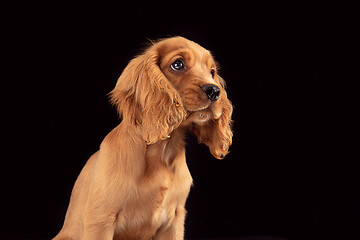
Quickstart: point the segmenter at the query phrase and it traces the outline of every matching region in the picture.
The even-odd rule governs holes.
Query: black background
[[[29,1],[25,3],[16,2],[4,10],[4,49],[7,53],[4,78],[2,90],[4,119],[3,130],[6,144],[2,146],[1,170],[2,214],[3,223],[1,235],[7,239],[48,239],[56,235],[62,225],[73,184],[89,156],[97,150],[102,140],[119,122],[114,109],[108,104],[106,94],[111,91],[127,62],[141,50],[150,39],[179,35],[190,39],[211,50],[221,67],[221,75],[227,82],[228,94],[234,105],[234,138],[230,154],[222,161],[214,159],[205,145],[199,145],[194,137],[188,138],[187,161],[195,183],[187,202],[186,237],[191,238],[214,237],[241,237],[253,235],[273,236],[288,239],[342,239],[359,237],[358,231],[360,215],[357,159],[352,150],[356,145],[351,139],[354,134],[353,119],[357,109],[350,104],[355,101],[354,76],[349,73],[357,66],[352,59],[355,29],[350,27],[355,18],[351,6],[327,4],[236,2],[230,5],[223,2],[170,2],[164,3],[142,2],[73,2],[57,1],[37,2]]]

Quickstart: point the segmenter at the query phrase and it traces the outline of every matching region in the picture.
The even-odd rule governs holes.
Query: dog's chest
[[[121,240],[121,236],[126,236],[126,239],[147,239],[142,237],[147,236],[149,240],[157,231],[161,227],[166,228],[176,221],[177,213],[179,208],[183,209],[192,184],[192,179],[185,160],[185,154],[182,154],[178,157],[184,159],[174,159],[177,163],[173,168],[157,166],[155,171],[150,175],[143,179],[142,183],[138,185],[136,192],[140,194],[131,200],[119,215],[117,220],[118,224],[118,229],[117,234]]]
[[[188,196],[192,182],[191,177],[187,178],[184,175],[182,179],[178,178],[169,184],[169,183],[160,187],[160,190],[157,196],[158,202],[157,206],[154,210],[153,215],[153,220],[152,220],[155,225],[165,225],[173,221],[176,216],[176,212],[179,207],[183,208],[186,200]]]

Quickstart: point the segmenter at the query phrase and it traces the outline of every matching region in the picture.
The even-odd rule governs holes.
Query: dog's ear
[[[186,114],[181,98],[162,72],[159,66],[159,52],[155,47],[151,47],[141,55],[131,60],[119,78],[115,87],[110,93],[110,100],[112,104],[116,106],[120,115],[123,119],[123,121],[127,121],[140,127],[142,131],[143,137],[147,144],[151,144],[163,139],[168,138],[170,133],[181,124]]]
[[[220,159],[224,158],[228,154],[230,145],[231,147],[233,133],[231,127],[233,122],[231,118],[233,110],[233,106],[227,96],[225,89],[225,81],[219,76],[217,76],[220,86],[221,93],[219,98],[212,108],[214,114],[214,118],[208,122],[200,126],[195,124],[193,125],[191,130],[197,137],[199,142],[205,144],[209,147],[210,151],[215,158]]]

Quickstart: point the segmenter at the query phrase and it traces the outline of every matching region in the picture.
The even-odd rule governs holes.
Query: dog
[[[130,61],[119,78],[114,89],[109,94],[110,102],[115,106],[123,121],[104,138],[99,151],[92,155],[82,170],[74,186],[63,226],[54,240],[121,240],[125,239],[150,240],[179,240],[184,238],[185,203],[192,184],[192,178],[186,163],[185,154],[185,134],[191,133],[197,136],[199,142],[206,144],[215,158],[222,159],[228,153],[232,140],[231,117],[233,108],[225,90],[225,81],[218,75],[218,68],[210,52],[194,42],[182,37],[172,37],[154,42],[141,54]]]

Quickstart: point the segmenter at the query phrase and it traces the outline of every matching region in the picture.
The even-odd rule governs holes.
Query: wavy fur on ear
[[[110,93],[110,102],[117,107],[119,113],[123,120],[128,121],[140,127],[142,131],[143,137],[147,144],[151,144],[163,139],[168,138],[170,133],[181,124],[186,114],[181,98],[174,88],[164,75],[158,65],[159,57],[159,52],[153,45],[141,55],[131,60],[119,78],[115,87]]]
[[[207,123],[201,126],[197,125],[193,125],[191,130],[197,137],[199,142],[205,144],[209,147],[210,151],[215,158],[219,159],[223,159],[227,155],[229,151],[229,147],[231,146],[233,133],[231,128],[232,124],[231,115],[232,117],[233,107],[230,101],[227,97],[225,89],[225,82],[222,78],[218,76],[219,80],[221,84],[221,95],[217,103],[217,107],[220,108],[219,111],[221,114],[219,118],[211,120]]]

